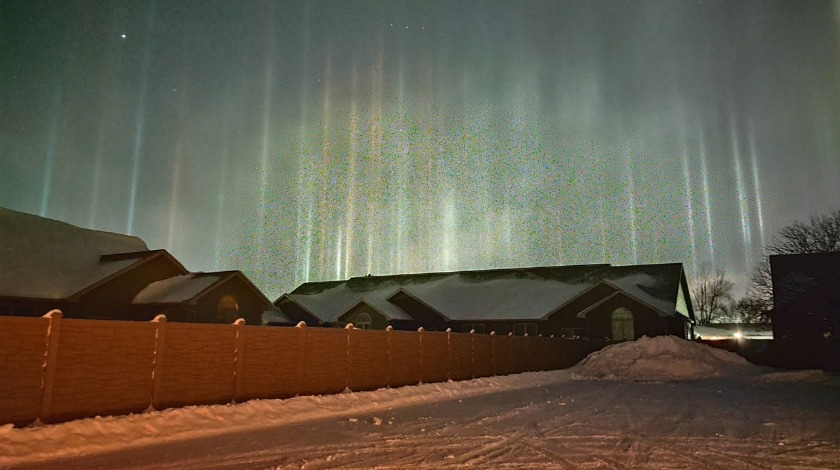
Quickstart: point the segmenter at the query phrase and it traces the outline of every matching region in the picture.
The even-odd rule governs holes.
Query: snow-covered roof
[[[141,239],[136,237],[81,228],[73,225],[0,207],[0,296],[57,299],[65,298],[132,265],[152,253]],[[103,255],[132,252],[133,254],[110,260],[102,260]]]
[[[188,274],[175,276],[152,283],[137,294],[132,301],[133,304],[159,304],[176,303],[189,301],[208,288],[218,282],[224,279],[228,273],[223,273],[203,274]]]
[[[656,265],[619,266],[602,265],[546,267],[414,274],[390,276],[365,276],[347,280],[304,284],[286,296],[325,321],[333,321],[360,301],[365,301],[392,319],[411,319],[408,315],[388,299],[401,290],[452,321],[543,319],[563,305],[600,283],[606,283],[657,310],[663,315],[674,315],[682,272],[681,264],[660,264]]]
[[[361,292],[350,289],[346,282],[341,282],[313,295],[291,293],[286,296],[326,322],[333,322],[352,307],[363,301],[375,308],[388,318],[395,320],[409,320],[412,318],[394,304],[390,303],[387,299],[396,292],[399,286],[389,285]]]

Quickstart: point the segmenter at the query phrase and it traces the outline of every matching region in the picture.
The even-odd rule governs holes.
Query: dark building
[[[260,325],[264,311],[274,309],[270,301],[239,271],[212,273],[191,273],[166,250],[149,250],[144,242],[136,237],[85,229],[62,222],[0,208],[0,315],[40,316],[53,309],[60,309],[66,318],[80,318],[134,320],[150,320],[160,313],[167,314],[169,321],[229,323],[240,317],[245,318],[247,324]]]
[[[774,338],[822,338],[837,337],[840,330],[840,258],[840,252],[829,253],[778,255],[770,256],[774,303],[774,308],[771,314],[772,325]]]
[[[306,283],[275,301],[275,305],[289,317],[310,325],[339,326],[351,323],[357,328],[383,329],[390,325],[397,329],[414,329],[421,326],[429,331],[443,331],[450,327],[453,331],[503,334],[625,339],[668,334],[686,338],[693,338],[694,316],[689,297],[687,284],[681,263],[651,265],[623,266],[600,265],[544,267],[358,277],[343,281]]]

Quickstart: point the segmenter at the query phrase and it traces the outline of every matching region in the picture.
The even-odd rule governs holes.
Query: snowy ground
[[[571,370],[517,375],[332,396],[256,401],[231,406],[195,407],[123,417],[83,420],[52,426],[38,426],[22,429],[0,428],[0,468],[257,468],[461,468],[728,468],[840,468],[840,377],[816,371],[783,372],[752,366],[733,354],[668,337],[618,344],[595,354]]]

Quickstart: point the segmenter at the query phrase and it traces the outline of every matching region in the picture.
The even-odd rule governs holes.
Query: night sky
[[[745,279],[779,227],[840,207],[840,2],[818,1],[368,1],[279,2],[237,1],[4,1],[0,2],[0,205],[90,228],[138,235],[152,248],[167,248],[192,271],[241,269],[272,299],[304,282],[374,274],[567,264],[683,262],[690,279],[703,267],[726,270],[736,281]]]

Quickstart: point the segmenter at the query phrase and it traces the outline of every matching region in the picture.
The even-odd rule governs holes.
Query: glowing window
[[[372,329],[372,321],[371,316],[367,313],[362,313],[358,314],[354,328],[368,330]]]
[[[611,316],[612,330],[612,340],[635,340],[634,329],[634,321],[632,312],[629,309],[621,307],[613,311]]]
[[[217,307],[217,317],[220,322],[231,323],[236,320],[239,312],[239,306],[235,297],[231,295],[223,295],[219,301]]]

